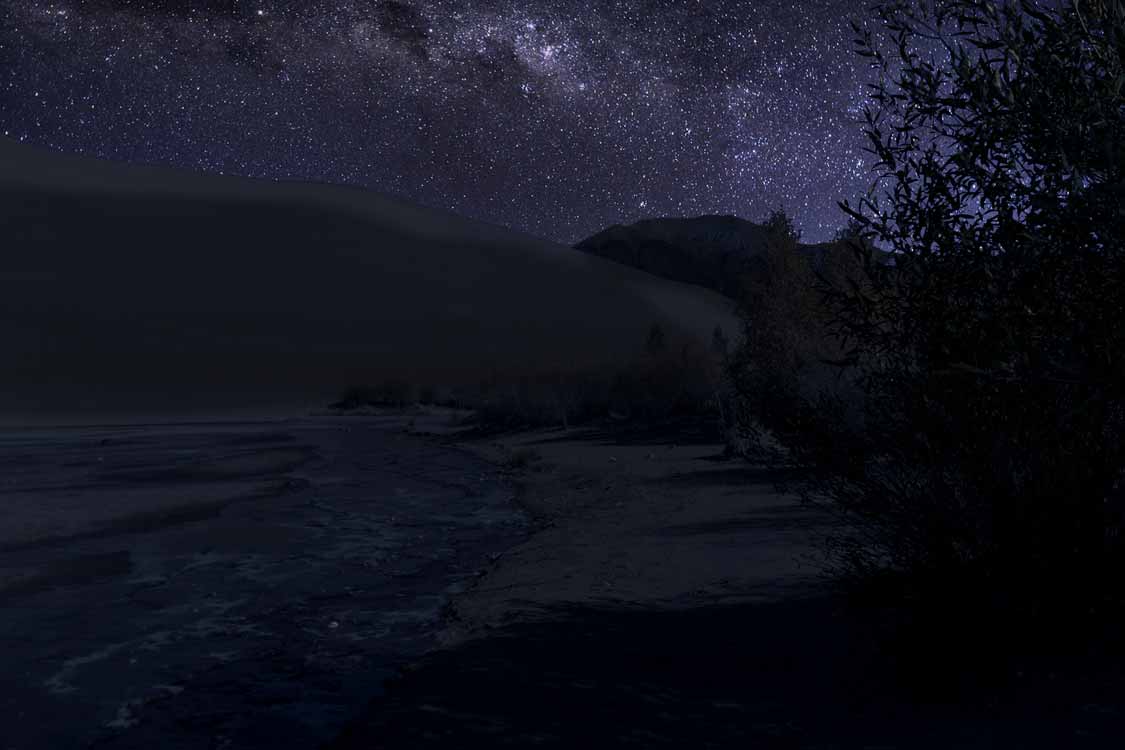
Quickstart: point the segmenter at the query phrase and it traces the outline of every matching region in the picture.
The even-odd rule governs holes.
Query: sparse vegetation
[[[730,388],[736,396],[730,410],[729,444],[732,451],[755,459],[781,463],[791,460],[786,446],[792,445],[806,432],[810,412],[828,407],[825,401],[830,394],[842,403],[856,401],[855,383],[843,377],[840,365],[845,350],[827,329],[832,313],[817,291],[818,283],[839,283],[858,274],[849,249],[841,243],[826,251],[819,269],[814,268],[808,257],[798,252],[799,235],[788,216],[778,209],[767,222],[770,232],[762,257],[764,261],[761,273],[747,280],[743,302],[744,328],[743,342],[726,361]]]
[[[748,414],[782,441],[787,458],[812,470],[805,497],[841,513],[849,529],[832,539],[832,562],[845,579],[895,592],[898,603],[912,602],[939,661],[955,651],[935,648],[939,640],[979,657],[1007,645],[1041,648],[1045,642],[1079,647],[1094,635],[1096,618],[1121,606],[1120,583],[1125,564],[1118,526],[1122,497],[1115,484],[1125,466],[1125,191],[1124,4],[1118,0],[1093,0],[1048,11],[1023,1],[949,0],[914,7],[897,1],[876,3],[876,16],[894,37],[895,56],[887,57],[858,25],[858,50],[879,72],[865,125],[879,178],[857,207],[843,202],[858,278],[823,273],[818,284],[831,315],[826,325],[844,356],[822,356],[821,339],[804,335],[825,324],[803,288],[784,285],[808,272],[788,267],[762,284],[738,372]],[[835,391],[809,374],[817,359],[836,361],[848,392]],[[928,45],[949,53],[951,66],[936,65],[919,51]],[[881,261],[872,244],[893,250],[893,266]]]
[[[475,423],[483,429],[496,431],[555,426],[565,428],[604,419],[621,421],[654,422],[686,416],[717,420],[721,417],[720,357],[691,340],[674,337],[656,323],[638,345],[637,356],[627,365],[569,372],[551,372],[511,377],[495,377],[481,382],[474,388],[449,389],[443,397],[432,387],[421,389],[434,405],[473,409]],[[414,403],[414,388],[400,381],[389,381],[378,387],[350,387],[332,408],[354,410],[369,407],[403,407]]]
[[[402,407],[416,402],[415,389],[405,381],[397,379],[389,379],[376,386],[352,386],[345,390],[339,401],[332,404],[332,408],[350,410],[366,407]]]
[[[644,348],[630,365],[562,374],[554,373],[510,379],[500,379],[482,385],[471,406],[477,409],[479,424],[490,429],[554,426],[566,428],[603,419],[651,422],[686,416],[697,416],[718,419],[718,411],[713,397],[719,366],[716,358],[694,342],[676,342],[655,325],[644,342]]]

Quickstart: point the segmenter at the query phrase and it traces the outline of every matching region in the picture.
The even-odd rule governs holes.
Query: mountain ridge
[[[615,224],[575,244],[575,249],[588,254],[622,263],[670,280],[702,286],[737,300],[741,293],[741,280],[744,275],[759,270],[762,263],[760,256],[767,243],[770,230],[765,226],[728,213],[693,217],[661,217],[645,219],[627,225]],[[804,244],[798,242],[797,250],[815,262],[838,243],[831,242]]]

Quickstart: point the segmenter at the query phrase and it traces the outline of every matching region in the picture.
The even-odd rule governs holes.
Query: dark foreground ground
[[[583,748],[778,748],[871,750],[929,748],[1125,748],[1125,671],[1122,660],[1108,658],[1115,635],[1098,644],[1068,644],[1069,654],[1043,644],[1013,659],[1000,658],[973,635],[989,630],[970,607],[947,612],[949,629],[928,620],[912,630],[901,611],[849,605],[801,564],[798,555],[827,521],[803,509],[774,484],[778,473],[717,459],[712,437],[695,433],[547,433],[502,439],[499,450],[540,456],[523,473],[522,503],[541,528],[533,538],[510,551],[467,591],[454,595],[452,629],[463,636],[403,671],[334,744],[330,750],[532,747]],[[974,658],[959,643],[979,649]]]
[[[967,681],[934,695],[933,686],[911,685],[889,660],[879,658],[871,634],[825,597],[781,603],[710,607],[676,612],[558,611],[550,622],[525,625],[429,657],[391,683],[387,695],[370,705],[367,716],[331,745],[331,749],[543,747],[572,748],[865,748],[1121,748],[1125,739],[1125,709],[1120,668],[1097,674],[1014,677],[1000,689]]]
[[[71,748],[139,749],[616,747],[723,748],[1125,748],[1125,674],[1118,661],[1037,659],[983,679],[948,665],[965,659],[939,630],[905,662],[889,649],[900,629],[896,618],[844,606],[801,562],[814,532],[826,523],[776,487],[772,472],[719,459],[712,435],[560,431],[480,442],[404,434],[405,418],[332,417],[233,424],[135,425],[0,432],[0,750]],[[951,618],[973,627],[969,609]]]
[[[512,490],[490,465],[466,453],[403,434],[400,425],[365,419],[307,419],[233,424],[152,425],[6,430],[0,438],[0,750],[260,748],[314,748],[335,736],[400,665],[433,647],[443,605],[494,555],[525,536],[526,523],[511,502]]]

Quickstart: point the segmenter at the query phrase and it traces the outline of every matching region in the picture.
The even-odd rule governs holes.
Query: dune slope
[[[736,324],[730,303],[703,289],[674,283],[553,243],[357,189],[199,174],[154,166],[128,165],[55,153],[0,140],[0,418],[50,414],[182,412],[320,404],[348,385],[395,377],[440,384],[470,383],[490,375],[573,368],[622,360],[639,351],[653,322],[707,339],[717,324],[732,333]]]

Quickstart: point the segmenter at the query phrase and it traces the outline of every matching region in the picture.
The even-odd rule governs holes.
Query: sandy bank
[[[716,460],[720,446],[682,435],[537,432],[461,444],[519,476],[523,488],[518,500],[539,528],[530,538],[498,557],[473,586],[453,596],[440,648],[406,668],[328,748],[339,750],[410,748],[711,748],[860,749],[1116,748],[1125,734],[1125,674],[1110,665],[1075,665],[1065,673],[1011,674],[986,683],[965,672],[933,670],[925,652],[900,662],[885,646],[894,640],[894,621],[861,614],[822,586],[808,556],[815,558],[817,533],[828,523],[773,486],[778,477],[759,468]]]
[[[538,530],[529,540],[504,554],[477,584],[453,600],[445,641],[451,644],[483,634],[502,625],[538,619],[559,606],[602,606],[667,609],[776,600],[817,592],[821,582],[815,563],[820,535],[831,519],[802,506],[798,498],[777,489],[785,474],[721,458],[723,448],[710,437],[654,432],[629,436],[597,430],[545,430],[520,433],[493,440],[470,440],[461,444],[478,455],[508,469],[521,487],[518,502],[532,516]]]

